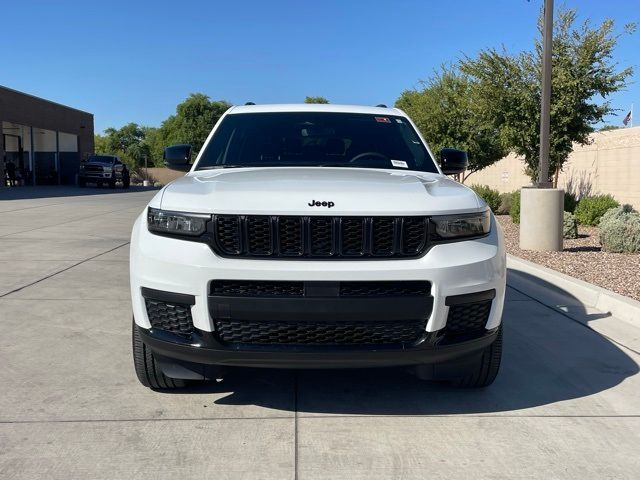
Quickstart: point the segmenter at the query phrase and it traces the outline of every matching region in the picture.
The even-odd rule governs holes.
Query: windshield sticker
[[[374,117],[376,122],[383,123],[391,123],[391,120],[387,117]]]
[[[408,166],[407,162],[399,160],[393,160],[392,158],[391,162],[394,167],[408,168]]]
[[[401,124],[403,123],[402,119],[398,118],[395,119],[397,123]]]

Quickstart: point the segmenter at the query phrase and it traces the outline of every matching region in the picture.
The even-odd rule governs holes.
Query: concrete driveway
[[[505,313],[505,353],[503,367],[494,386],[482,391],[467,391],[421,382],[399,370],[344,371],[340,372],[236,371],[220,383],[209,384],[184,393],[156,393],[140,386],[134,375],[130,350],[131,313],[128,289],[128,242],[131,223],[155,192],[134,189],[130,192],[52,187],[0,189],[0,467],[0,478],[87,479],[110,478],[197,479],[212,478],[278,479],[465,478],[595,478],[637,479],[640,475],[640,382],[638,372],[640,337],[638,328],[591,310],[571,319],[510,288]]]

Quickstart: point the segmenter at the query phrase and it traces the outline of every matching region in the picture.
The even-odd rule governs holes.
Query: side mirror
[[[182,144],[180,145],[174,145],[165,148],[163,156],[164,162],[168,167],[175,170],[186,171],[190,170],[191,166],[191,145]]]
[[[440,164],[443,173],[449,175],[463,173],[468,167],[468,157],[466,152],[451,148],[445,148],[441,150],[440,155],[441,159]]]

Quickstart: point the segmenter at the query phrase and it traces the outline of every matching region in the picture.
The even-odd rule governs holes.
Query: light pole
[[[521,199],[520,248],[524,250],[549,251],[561,251],[563,247],[563,219],[564,193],[562,189],[553,188],[549,180],[550,126],[550,113],[552,66],[553,1],[554,0],[544,0],[543,47],[541,91],[540,142],[538,173],[537,181],[533,188],[521,188]]]
[[[550,141],[549,137],[550,127],[551,74],[552,70],[552,46],[553,24],[553,0],[545,0],[544,5],[543,46],[542,73],[541,100],[540,139],[539,162],[539,167],[537,183],[537,188],[548,188],[552,186],[549,180],[549,161]]]

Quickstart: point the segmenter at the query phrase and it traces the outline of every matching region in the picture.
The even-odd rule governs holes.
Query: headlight
[[[431,221],[433,226],[432,231],[434,235],[434,240],[450,240],[484,236],[490,232],[490,209],[482,212],[470,214],[463,214],[431,217]]]
[[[147,219],[148,231],[159,233],[192,236],[198,236],[203,234],[206,230],[206,222],[211,218],[210,215],[200,214],[193,214],[177,212],[165,211],[153,208],[148,208]]]
[[[111,167],[103,167],[103,171],[108,173],[112,172],[113,168]]]

